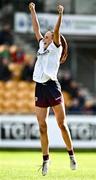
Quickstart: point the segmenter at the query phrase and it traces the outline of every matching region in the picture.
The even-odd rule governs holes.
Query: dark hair
[[[60,58],[60,62],[61,64],[65,62],[67,58],[68,54],[68,46],[66,40],[62,34],[60,36],[61,43],[63,50],[62,48],[62,53]]]

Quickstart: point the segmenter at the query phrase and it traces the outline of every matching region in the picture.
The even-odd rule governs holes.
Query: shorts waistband
[[[54,81],[50,79],[49,80],[43,83],[40,83],[36,82],[37,84],[46,85],[50,83],[55,83],[59,81],[57,80],[58,81]]]

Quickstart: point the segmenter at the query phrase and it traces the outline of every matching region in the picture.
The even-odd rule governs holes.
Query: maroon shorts
[[[35,105],[39,107],[51,107],[59,104],[63,102],[61,91],[61,89],[60,85],[58,81],[54,81],[50,80],[44,83],[36,83],[35,96]]]

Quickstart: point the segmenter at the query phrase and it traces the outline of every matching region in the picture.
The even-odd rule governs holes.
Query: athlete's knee
[[[65,118],[66,117],[62,116],[58,119],[58,125],[61,130],[66,130],[66,127]]]
[[[63,121],[63,123],[59,122],[61,123],[58,123],[59,128],[64,131],[66,131],[66,126]]]
[[[47,131],[47,126],[44,122],[44,124],[40,124],[39,126],[40,132],[41,134],[45,134]]]

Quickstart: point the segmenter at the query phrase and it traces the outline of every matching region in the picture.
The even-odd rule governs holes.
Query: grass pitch
[[[70,170],[69,163],[69,159],[67,153],[68,152],[50,152],[51,162],[48,175],[44,176],[41,175],[41,171],[38,171],[39,167],[42,163],[42,156],[41,152],[35,152],[25,151],[27,152],[22,151],[18,152],[10,151],[0,151],[0,180],[43,180],[41,179],[50,180],[95,180],[96,178],[96,152],[77,152],[76,155],[78,163],[78,169],[75,171]]]

